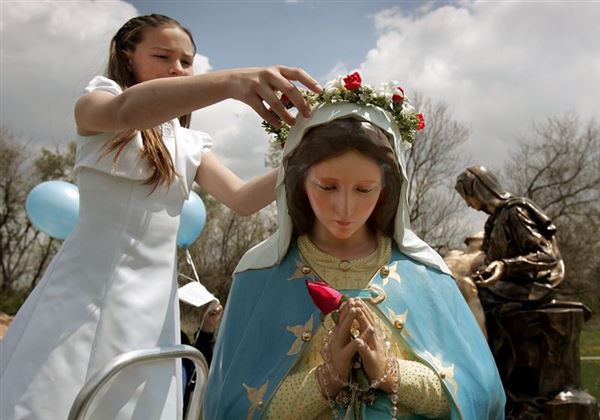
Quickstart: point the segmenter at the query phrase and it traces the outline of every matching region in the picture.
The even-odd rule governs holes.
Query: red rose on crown
[[[344,86],[347,90],[351,90],[349,91],[355,90],[361,86],[362,82],[362,80],[359,73],[355,72],[343,78]]]
[[[397,89],[401,92],[397,94],[394,94],[392,97],[392,101],[395,102],[403,102],[404,100],[404,90],[400,87],[398,85]]]
[[[424,117],[422,113],[419,113],[415,116],[419,119],[418,120],[417,130],[421,130],[425,128],[425,121]]]

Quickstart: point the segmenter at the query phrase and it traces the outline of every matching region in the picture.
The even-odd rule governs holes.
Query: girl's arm
[[[204,190],[240,215],[245,216],[252,214],[265,207],[275,199],[275,190],[277,175],[277,170],[275,169],[246,183],[224,165],[212,152],[207,152],[203,154],[201,163],[197,170],[195,180]]]
[[[265,107],[263,100],[286,122],[293,124],[294,119],[277,97],[276,92],[281,92],[287,95],[290,99],[304,115],[308,115],[309,108],[298,89],[291,81],[299,81],[310,89],[316,91],[320,90],[319,84],[302,69],[280,66],[264,68],[250,68],[226,70],[193,76],[182,76],[156,79],[134,85],[118,96],[102,91],[94,91],[80,98],[75,107],[75,117],[79,135],[90,135],[102,132],[115,132],[127,129],[145,129],[154,127],[164,122],[229,98],[240,100],[250,106],[266,121],[277,126],[279,122]]]

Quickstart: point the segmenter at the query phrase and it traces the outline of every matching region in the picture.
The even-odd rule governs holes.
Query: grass
[[[581,365],[582,381],[583,387],[588,393],[592,395],[600,402],[600,360],[582,360]],[[596,325],[586,326],[582,332],[580,338],[580,352],[581,356],[600,356],[600,327]]]

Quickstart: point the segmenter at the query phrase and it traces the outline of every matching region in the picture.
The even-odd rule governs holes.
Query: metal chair
[[[68,420],[84,420],[93,399],[101,388],[105,384],[120,371],[124,368],[133,365],[175,358],[188,358],[195,363],[197,377],[205,379],[203,381],[197,380],[185,419],[190,420],[199,420],[208,371],[208,365],[202,353],[193,347],[186,345],[175,345],[170,346],[128,352],[114,358],[106,368],[93,376],[83,387],[76,398],[69,413]]]

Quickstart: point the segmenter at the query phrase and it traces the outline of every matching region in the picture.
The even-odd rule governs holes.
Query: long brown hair
[[[371,229],[392,236],[394,228],[394,221],[399,199],[402,182],[399,165],[389,139],[383,130],[369,123],[352,118],[342,118],[309,129],[305,134],[301,142],[284,164],[286,169],[286,177],[285,182],[288,210],[294,226],[295,234],[300,235],[307,233],[313,228],[315,216],[305,190],[305,181],[307,173],[310,167],[327,159],[341,155],[349,151],[356,151],[377,161],[383,172],[383,187],[377,204],[367,223]]]
[[[143,40],[144,34],[147,29],[168,26],[180,28],[188,35],[196,52],[196,47],[191,33],[177,21],[167,16],[156,14],[151,14],[130,19],[120,28],[111,40],[106,76],[116,82],[124,90],[137,83],[131,70],[127,53],[133,52],[138,44]],[[145,183],[153,185],[153,190],[163,183],[170,184],[177,174],[171,157],[163,142],[161,134],[157,128],[140,130],[143,144],[143,156],[148,159],[153,171]],[[135,137],[137,130],[133,129],[127,129],[117,134],[105,147],[100,157],[101,159],[113,151],[117,150],[114,160],[116,162],[124,149]],[[191,122],[191,113],[179,118],[181,125],[188,128]]]

